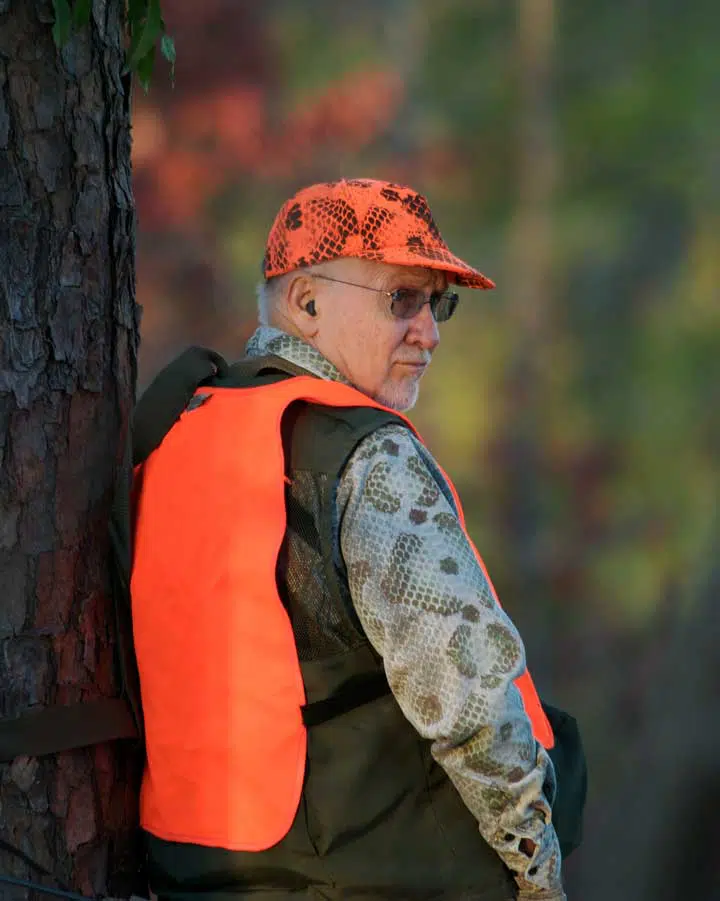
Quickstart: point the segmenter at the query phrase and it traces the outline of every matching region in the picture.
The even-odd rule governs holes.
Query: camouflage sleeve
[[[428,451],[402,426],[386,426],[366,438],[354,452],[341,478],[337,496],[341,551],[347,567],[351,597],[370,641],[383,659],[389,683],[404,714],[422,736],[432,741],[432,755],[446,771],[476,819],[481,833],[515,875],[522,898],[562,899],[559,844],[551,820],[551,801],[555,793],[554,770],[546,752],[535,740],[514,681],[525,669],[524,647],[515,626],[499,606],[459,522],[449,488]],[[531,858],[519,849],[523,837],[535,844]]]

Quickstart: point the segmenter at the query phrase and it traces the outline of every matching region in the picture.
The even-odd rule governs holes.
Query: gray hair
[[[269,309],[271,302],[270,296],[272,289],[271,281],[261,281],[256,286],[257,308],[258,324],[266,327],[269,323]]]
[[[277,308],[279,302],[283,297],[289,281],[299,271],[296,269],[260,282],[256,286],[257,307],[259,324],[263,326],[269,325],[273,310]],[[302,267],[304,273],[311,275],[315,274],[322,269],[322,265]]]
[[[273,310],[282,296],[286,283],[286,275],[276,276],[258,283],[256,289],[258,321],[261,326],[266,326],[270,324],[270,318]]]

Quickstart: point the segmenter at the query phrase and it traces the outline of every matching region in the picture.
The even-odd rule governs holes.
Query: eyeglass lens
[[[428,301],[424,292],[413,289],[396,289],[392,294],[391,308],[394,315],[402,319],[409,319],[415,317],[427,301],[430,305],[434,321],[441,322],[447,321],[452,315],[458,303],[458,295],[451,292],[441,294],[433,293]]]

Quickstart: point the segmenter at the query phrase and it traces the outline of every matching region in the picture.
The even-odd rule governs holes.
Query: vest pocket
[[[390,694],[347,712],[331,720],[308,729],[308,755],[305,788],[309,834],[319,854],[324,855],[340,847],[380,832],[386,835],[412,826],[411,820],[426,803],[423,766],[416,736]]]
[[[482,893],[465,897],[482,897],[484,901],[505,901],[513,896],[513,884],[503,863],[482,839],[472,816],[449,781],[430,756],[428,743],[423,741],[402,713],[394,698],[389,694],[308,730],[308,758],[304,796],[306,803],[308,833],[318,855],[326,859],[328,877],[345,892],[363,889],[404,891],[407,897],[455,897],[449,892],[456,887]]]
[[[484,843],[475,821],[445,773],[432,759],[429,745],[406,719],[393,695],[389,693],[349,709],[338,703],[355,679],[368,685],[383,666],[368,644],[332,658],[302,662],[308,704],[323,713],[325,698],[346,711],[324,721],[320,716],[307,730],[307,758],[303,797],[308,835],[324,875],[347,899],[372,890],[380,897],[391,891],[394,897],[417,898],[462,897],[504,901],[514,896],[513,883],[499,857]]]

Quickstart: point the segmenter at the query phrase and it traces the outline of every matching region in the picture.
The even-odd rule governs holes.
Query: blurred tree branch
[[[517,96],[515,160],[516,200],[510,224],[508,260],[503,288],[513,343],[504,386],[507,409],[502,432],[493,440],[495,461],[501,473],[507,556],[512,560],[509,590],[504,593],[530,649],[533,668],[547,679],[552,670],[553,635],[546,606],[538,601],[546,581],[541,538],[544,526],[541,505],[541,484],[544,477],[542,457],[542,424],[547,340],[552,331],[554,275],[554,237],[553,204],[558,168],[558,150],[555,129],[553,70],[556,0],[516,0],[516,23],[515,52]]]

